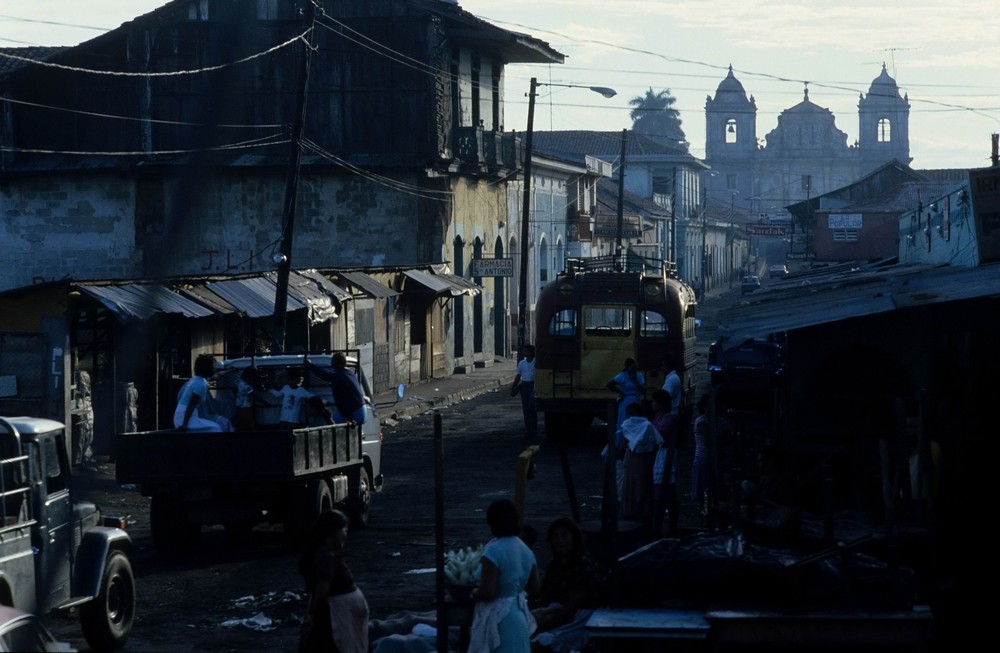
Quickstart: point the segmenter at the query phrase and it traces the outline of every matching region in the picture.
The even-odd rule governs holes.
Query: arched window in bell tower
[[[887,118],[882,118],[878,119],[877,128],[877,142],[882,143],[886,143],[891,142],[891,121]]]
[[[725,142],[728,144],[733,144],[737,142],[737,128],[736,119],[731,118],[726,121],[725,130]]]

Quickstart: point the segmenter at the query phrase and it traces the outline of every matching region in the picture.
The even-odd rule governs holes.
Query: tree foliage
[[[637,96],[629,101],[630,111],[630,117],[633,123],[632,130],[636,132],[684,142],[677,144],[687,150],[686,137],[682,128],[679,112],[674,106],[676,101],[668,88],[655,93],[651,86],[644,96]]]

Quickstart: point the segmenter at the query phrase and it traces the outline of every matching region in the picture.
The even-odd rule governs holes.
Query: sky
[[[832,111],[851,144],[858,138],[857,103],[885,65],[910,101],[910,148],[914,169],[988,167],[991,133],[1000,132],[1000,13],[995,0],[967,0],[959,5],[950,0],[728,0],[460,0],[462,8],[497,25],[542,39],[567,57],[564,64],[541,66],[513,64],[506,68],[504,129],[525,130],[529,81],[615,88],[619,95],[607,100],[585,89],[540,86],[536,102],[535,129],[619,131],[630,127],[629,100],[647,91],[671,90],[692,155],[704,157],[704,110],[706,97],[713,95],[730,67],[757,104],[757,136],[762,137],[776,127],[779,113],[801,102],[806,81],[811,101]],[[162,0],[0,0],[0,48],[30,45],[74,45],[166,3]]]

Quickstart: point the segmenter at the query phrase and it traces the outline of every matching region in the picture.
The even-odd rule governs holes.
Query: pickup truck
[[[356,372],[366,397],[366,419],[363,425],[352,423],[289,430],[279,424],[279,407],[264,402],[254,407],[257,431],[226,433],[179,432],[172,429],[120,434],[116,439],[116,476],[119,483],[137,484],[143,495],[151,497],[150,525],[155,547],[167,553],[195,549],[202,526],[220,524],[236,536],[260,523],[282,523],[289,534],[299,538],[320,511],[341,505],[351,515],[352,527],[363,528],[368,524],[374,492],[382,488],[381,456],[382,434],[366,380],[356,355],[347,355],[348,368]],[[228,359],[218,363],[210,400],[214,413],[231,414],[238,378],[247,367],[255,365],[264,388],[280,388],[286,383],[289,372],[303,370],[303,355],[277,354]],[[332,405],[330,385],[309,372],[302,386]],[[330,353],[311,357],[316,367],[329,367]]]
[[[166,553],[195,549],[203,525],[221,524],[233,535],[248,531],[260,522],[282,523],[290,534],[300,537],[320,512],[342,504],[351,514],[355,523],[368,512],[369,491],[363,486],[366,475],[361,450],[361,430],[358,424],[349,423],[289,430],[262,428],[256,432],[204,433],[172,430],[125,433],[118,435],[116,450],[116,476],[119,483],[138,485],[142,495],[150,497],[150,528],[155,547]]]
[[[132,543],[120,517],[103,517],[93,503],[74,500],[70,492],[71,478],[67,453],[65,425],[54,420],[28,417],[0,417],[0,586],[0,602],[24,611],[41,615],[77,607],[84,635],[91,648],[98,651],[121,649],[127,641],[135,618],[135,587],[133,570],[126,554]]]

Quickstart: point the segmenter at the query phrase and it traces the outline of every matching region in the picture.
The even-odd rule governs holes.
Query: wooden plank
[[[609,608],[602,608],[594,611],[586,626],[587,633],[594,638],[647,638],[704,640],[708,638],[710,625],[703,610]]]

